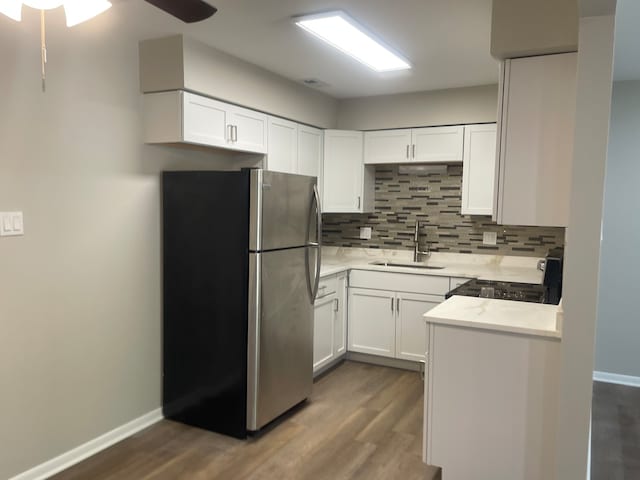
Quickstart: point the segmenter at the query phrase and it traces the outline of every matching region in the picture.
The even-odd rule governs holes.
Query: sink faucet
[[[430,254],[428,242],[426,251],[419,251],[419,236],[420,222],[416,221],[415,227],[414,238],[414,247],[413,262],[419,262],[420,255],[425,255],[429,256]]]

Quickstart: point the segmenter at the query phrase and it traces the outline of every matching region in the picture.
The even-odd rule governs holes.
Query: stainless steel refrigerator
[[[321,211],[315,177],[285,174],[254,169],[250,170],[215,172],[164,172],[162,177],[163,225],[163,413],[167,418],[241,438],[260,428],[310,396],[312,384],[313,326],[313,306],[319,282],[321,235]]]

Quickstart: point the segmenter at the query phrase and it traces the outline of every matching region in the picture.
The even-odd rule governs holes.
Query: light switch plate
[[[360,239],[370,240],[372,235],[372,228],[370,227],[361,227],[360,230]]]
[[[496,245],[497,243],[497,233],[495,232],[483,232],[483,244],[486,245]]]
[[[17,236],[24,235],[24,231],[23,212],[0,212],[0,236]]]

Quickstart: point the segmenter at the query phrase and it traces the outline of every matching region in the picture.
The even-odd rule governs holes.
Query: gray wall
[[[578,0],[493,0],[491,39],[491,53],[494,58],[501,59],[546,54],[577,51],[578,35]]]
[[[122,29],[124,10],[114,8],[109,14],[68,30],[60,8],[48,16],[49,53],[47,93],[41,93],[38,13],[27,8],[22,24],[0,17],[0,211],[23,210],[26,236],[0,239],[0,479],[9,478],[161,406],[161,293],[159,172],[164,169],[236,168],[256,160],[240,162],[225,155],[143,145],[141,140],[140,97],[138,82],[138,32],[129,33]]]
[[[640,147],[637,136],[640,131],[640,81],[614,82],[609,145],[606,172],[599,294],[598,315],[596,337],[596,363],[595,370],[605,372],[640,377],[640,350],[637,343],[640,338],[640,317],[636,298],[638,287],[637,273],[640,269],[640,218],[637,210],[640,205],[640,191],[637,186],[640,175]]]
[[[481,86],[372,97],[365,97],[341,100],[338,107],[337,128],[343,129],[366,130],[394,128],[408,128],[413,127],[495,122],[497,117],[498,85],[493,85]]]

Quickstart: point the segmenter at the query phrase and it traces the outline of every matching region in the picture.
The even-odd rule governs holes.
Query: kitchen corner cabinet
[[[314,304],[314,333],[313,356],[313,368],[314,374],[319,373],[327,367],[339,360],[346,352],[346,339],[347,333],[345,300],[346,302],[347,272],[322,279],[319,286],[318,295]]]
[[[424,361],[426,348],[425,341],[426,329],[423,314],[443,301],[442,297],[401,292],[355,288],[351,288],[349,292],[349,351],[414,361]]]
[[[145,94],[143,102],[144,120],[144,142],[154,144],[164,144],[185,143],[260,154],[267,153],[267,116],[261,113],[184,91],[165,92]]]
[[[363,131],[325,130],[324,139],[323,186],[324,213],[361,213],[373,211],[375,180],[375,173],[372,167],[365,167],[363,160]]]
[[[575,117],[577,53],[567,53],[506,60],[503,65],[500,80],[498,132],[500,139],[498,145],[498,186],[496,200],[496,219],[499,224],[513,225],[564,226],[568,224]]]
[[[297,156],[298,160],[297,165],[297,173],[302,175],[315,176],[318,178],[318,191],[322,194],[323,141],[324,137],[323,130],[300,124],[298,126]]]
[[[462,186],[462,203],[461,214],[466,215],[492,215],[494,211],[494,203],[496,152],[496,135],[497,129],[496,124],[482,124],[465,126]]]
[[[450,126],[448,127],[431,127],[377,131],[369,131],[364,133],[364,164],[420,163],[463,162],[464,126]]]
[[[554,478],[555,433],[557,420],[557,406],[559,379],[560,341],[555,339],[428,323],[428,347],[424,387],[424,428],[423,459],[427,464],[441,466],[443,477],[449,480],[465,480],[473,478],[492,479],[545,479]]]
[[[424,361],[426,348],[426,329],[423,314],[443,301],[445,293],[450,289],[450,277],[418,275],[352,270],[350,279],[348,307],[349,351],[413,361]]]

